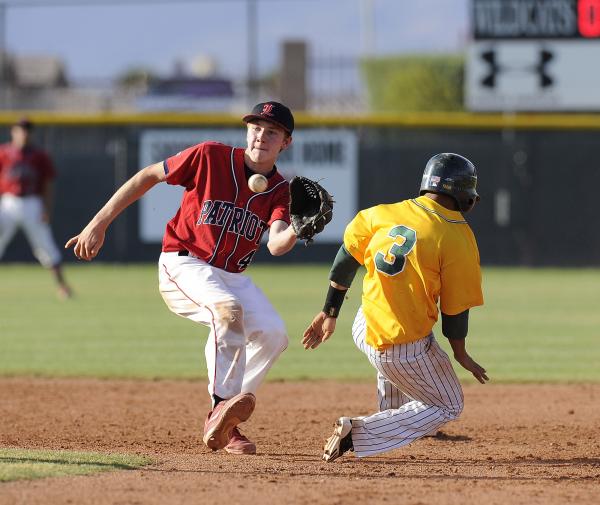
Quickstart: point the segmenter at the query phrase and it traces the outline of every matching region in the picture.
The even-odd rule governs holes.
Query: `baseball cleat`
[[[240,455],[251,455],[256,454],[256,445],[251,441],[247,437],[241,433],[237,427],[235,427],[232,432],[232,435],[228,444],[224,447],[225,451],[231,454]]]
[[[353,450],[352,437],[351,435],[352,425],[350,417],[340,417],[336,422],[334,432],[332,436],[328,438],[324,447],[324,453],[322,457],[323,460],[329,462],[333,461],[349,450]]]
[[[220,402],[211,413],[209,418],[205,424],[203,440],[208,447],[213,450],[221,449],[225,447],[229,444],[234,428],[240,423],[247,420],[251,415],[255,406],[255,396],[251,393],[242,393],[228,400]]]
[[[67,300],[73,297],[73,292],[68,286],[64,285],[58,288],[57,295],[59,299],[63,300]]]

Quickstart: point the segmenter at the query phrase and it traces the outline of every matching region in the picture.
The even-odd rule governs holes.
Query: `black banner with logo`
[[[472,26],[474,40],[521,39],[600,39],[600,0],[472,0]]]

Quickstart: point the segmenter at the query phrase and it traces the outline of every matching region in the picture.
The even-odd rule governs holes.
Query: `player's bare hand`
[[[460,365],[467,370],[470,371],[473,375],[480,383],[485,384],[485,382],[489,380],[485,369],[476,362],[465,352],[464,354],[455,354],[455,358]]]
[[[73,247],[73,252],[78,259],[89,261],[96,257],[104,242],[105,238],[105,231],[100,228],[88,225],[80,234],[69,239],[65,245],[65,248]]]
[[[303,335],[302,344],[305,349],[314,349],[331,337],[335,330],[336,322],[336,318],[328,316],[323,312],[320,312],[313,320],[310,326],[306,330]]]

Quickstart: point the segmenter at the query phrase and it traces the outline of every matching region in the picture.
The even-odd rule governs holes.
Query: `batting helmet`
[[[453,153],[441,153],[434,156],[427,162],[423,175],[420,191],[420,195],[429,192],[445,194],[454,198],[458,205],[459,209],[463,212],[469,211],[480,198],[476,191],[477,179],[476,169],[473,163],[464,157]]]

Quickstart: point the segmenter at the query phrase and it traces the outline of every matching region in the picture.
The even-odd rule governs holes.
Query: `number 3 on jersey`
[[[394,227],[389,231],[388,235],[394,242],[386,253],[378,251],[375,256],[375,265],[377,270],[385,275],[392,276],[396,275],[404,270],[406,259],[406,255],[410,253],[417,242],[416,231],[403,225],[399,225]],[[400,245],[394,241],[399,237],[404,237],[404,242]],[[388,261],[385,257],[391,257],[393,261]]]

